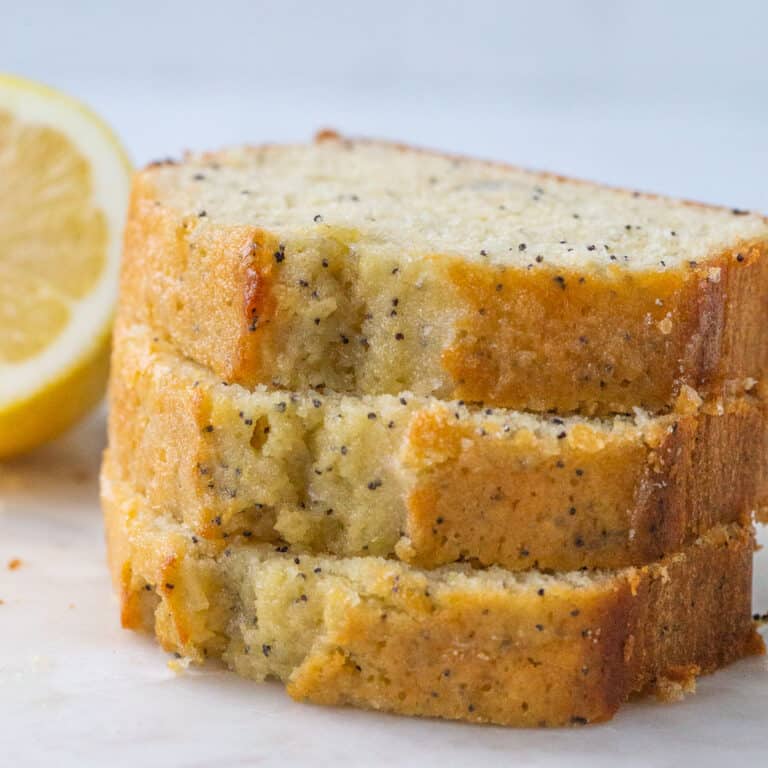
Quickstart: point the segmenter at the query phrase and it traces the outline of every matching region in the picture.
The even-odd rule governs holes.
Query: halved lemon
[[[57,435],[84,415],[104,394],[108,365],[110,328],[116,296],[122,235],[130,185],[130,164],[116,137],[97,116],[75,101],[45,86],[0,74],[0,458],[20,453]]]

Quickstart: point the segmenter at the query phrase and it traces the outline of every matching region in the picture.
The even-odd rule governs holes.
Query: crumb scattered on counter
[[[191,662],[190,658],[185,657],[175,654],[174,658],[168,661],[167,666],[170,669],[178,675],[185,673]]]
[[[81,485],[86,484],[91,481],[92,477],[90,472],[84,468],[76,468],[72,473],[72,479],[74,483]]]
[[[753,620],[759,625],[768,625],[768,611],[762,614],[758,613],[753,614]]]
[[[20,568],[23,564],[21,559],[17,558],[12,558],[8,563],[8,569],[12,571]]]
[[[25,485],[23,477],[20,472],[14,471],[7,467],[0,467],[0,486],[5,492],[23,489]]]

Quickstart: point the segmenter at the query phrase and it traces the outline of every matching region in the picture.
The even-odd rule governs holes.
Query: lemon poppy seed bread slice
[[[764,406],[756,396],[705,405],[692,396],[682,413],[602,419],[529,414],[501,409],[471,409],[460,403],[413,396],[358,396],[313,392],[297,393],[224,384],[203,367],[185,359],[144,327],[117,327],[110,398],[109,445],[120,477],[144,495],[152,508],[168,512],[202,538],[243,536],[258,540],[281,540],[313,550],[344,555],[392,555],[426,568],[462,559],[514,569],[566,569],[639,565],[671,552],[717,523],[746,520],[764,497],[767,431]]]
[[[218,377],[250,386],[260,382],[291,390],[327,388],[363,394],[411,392],[521,409],[595,413],[630,412],[636,406],[655,412],[669,408],[684,383],[706,398],[720,393],[723,383],[762,378],[768,356],[768,222],[756,214],[697,205],[383,143],[344,140],[328,135],[313,145],[241,148],[151,166],[136,176],[126,236],[121,313],[157,328],[187,355],[212,368]]]
[[[408,714],[524,726],[580,724],[608,719],[631,693],[654,690],[666,699],[690,689],[697,676],[764,647],[751,622],[750,601],[753,538],[749,528],[718,527],[680,552],[648,567],[546,576],[533,571],[517,574],[496,568],[480,571],[458,565],[425,572],[399,562],[371,557],[349,559],[310,555],[281,546],[204,541],[168,517],[148,511],[142,498],[111,478],[108,458],[103,474],[102,488],[112,573],[121,598],[123,626],[154,632],[164,648],[194,659],[221,658],[240,674],[253,679],[279,678],[293,697],[323,704],[346,704]]]

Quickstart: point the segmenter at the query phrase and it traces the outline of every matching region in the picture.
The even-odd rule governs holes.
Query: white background
[[[768,211],[768,3],[653,0],[630,2],[529,0],[525,2],[381,0],[373,2],[275,0],[271,2],[151,0],[81,2],[0,0],[0,68],[58,85],[88,102],[114,124],[138,164],[190,148],[212,148],[232,142],[303,140],[321,126],[483,155],[614,183]]]
[[[58,86],[90,104],[114,126],[137,164],[192,148],[212,148],[234,142],[305,140],[320,126],[470,153],[614,183],[768,212],[768,2],[484,2],[340,2],[336,0],[265,2],[0,2],[0,68]],[[103,413],[60,444],[0,469],[0,687],[0,765],[212,766],[217,765],[467,765],[614,766],[721,765],[732,759],[764,765],[768,748],[768,672],[765,659],[750,660],[701,682],[698,695],[678,706],[631,705],[609,725],[576,731],[526,732],[438,723],[294,705],[274,686],[255,686],[215,670],[175,677],[152,642],[120,631],[104,565],[95,477],[103,436]],[[768,555],[758,558],[757,608],[768,606]],[[12,556],[25,560],[18,572],[3,567]]]

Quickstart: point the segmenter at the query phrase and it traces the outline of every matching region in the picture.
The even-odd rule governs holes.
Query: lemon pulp
[[[54,91],[23,80],[0,76],[0,458],[26,450],[58,434],[83,414],[102,396],[106,379],[109,330],[116,293],[121,239],[129,187],[129,164],[119,144],[102,122],[82,106]]]

